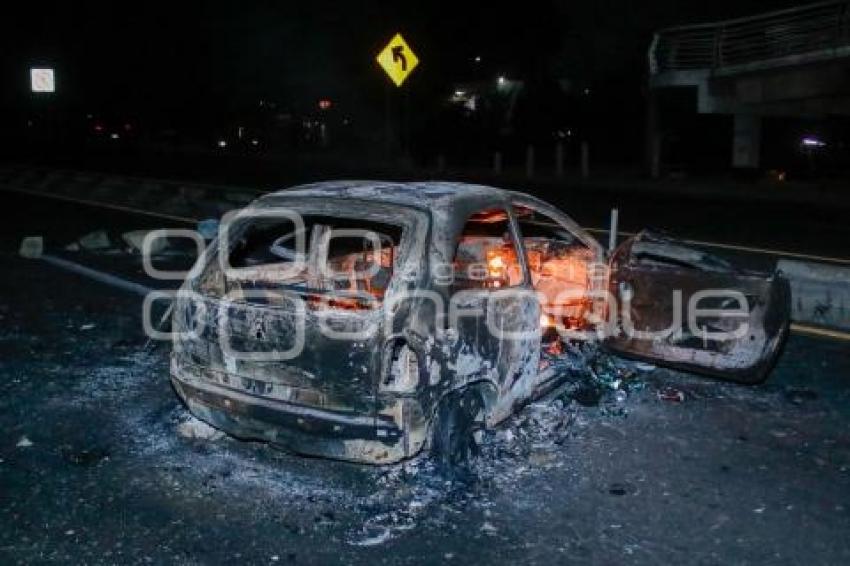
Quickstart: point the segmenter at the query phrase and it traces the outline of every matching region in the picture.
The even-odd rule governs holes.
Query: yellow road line
[[[130,207],[47,193],[3,185],[1,185],[3,190],[90,206],[155,217],[184,223],[193,224],[197,223],[199,219],[173,215]],[[689,244],[766,255],[776,256],[846,265],[850,265],[850,259],[816,255],[753,247],[696,240],[689,240],[683,239],[682,242]],[[585,228],[588,232],[600,234],[609,232],[605,229],[591,228]],[[622,231],[618,234],[630,237],[637,234],[631,232]]]
[[[130,207],[71,197],[18,188],[0,184],[1,190],[57,200],[94,207],[102,208],[124,212],[155,217],[183,223],[196,224],[199,220],[197,219],[173,215]]]
[[[827,338],[844,341],[850,341],[850,332],[838,331],[796,323],[792,323],[790,327],[792,332],[799,334],[823,338]]]
[[[694,240],[683,239],[679,241],[687,244],[759,254],[824,262],[845,265],[850,265],[850,259],[816,255],[746,246]],[[594,233],[608,233],[608,230],[596,228],[584,228],[588,231]],[[630,237],[636,235],[635,233],[620,231],[619,234]]]
[[[155,217],[185,223],[193,224],[199,221],[198,219],[166,214],[145,210],[76,198],[40,192],[0,185],[3,190],[90,206]],[[832,330],[793,322],[790,326],[791,331],[798,334],[844,341],[850,341],[850,332]],[[768,252],[762,251],[762,253],[771,253],[809,258],[818,256],[805,256],[801,254],[790,254],[783,252]],[[687,241],[691,243],[699,243],[706,245],[726,246],[722,244],[715,244]],[[833,261],[850,263],[850,260],[837,260],[833,258],[826,258]],[[592,232],[607,232],[600,229],[587,229]],[[747,249],[749,248],[732,247],[736,249]],[[623,232],[624,236],[630,233]]]

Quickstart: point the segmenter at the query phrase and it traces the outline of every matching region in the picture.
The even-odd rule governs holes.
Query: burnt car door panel
[[[616,333],[604,341],[609,350],[630,357],[732,380],[752,383],[762,381],[770,370],[788,333],[790,298],[788,282],[779,273],[767,274],[740,270],[723,260],[698,249],[669,238],[647,232],[643,232],[621,245],[611,257],[610,293],[617,298]]]
[[[451,291],[452,298],[450,320],[455,333],[449,367],[455,374],[459,384],[481,380],[492,382],[498,388],[498,401],[489,414],[491,421],[498,422],[510,414],[515,404],[528,399],[537,372],[540,345],[538,323],[540,315],[539,303],[530,288],[525,262],[521,255],[514,224],[506,208],[498,207],[478,211],[469,217],[459,238],[453,263],[454,282]]]

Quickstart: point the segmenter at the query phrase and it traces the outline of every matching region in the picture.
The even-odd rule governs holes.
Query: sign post
[[[376,61],[396,87],[400,88],[419,63],[418,57],[400,33],[396,33],[395,35],[376,56]],[[387,157],[391,157],[393,146],[393,140],[395,136],[393,125],[393,112],[391,87],[388,86],[386,94],[386,104],[385,133]],[[401,124],[403,129],[409,127],[404,119]],[[407,97],[405,97],[405,107],[401,110],[406,114],[407,112],[406,103]],[[401,139],[405,139],[406,133],[402,132]]]

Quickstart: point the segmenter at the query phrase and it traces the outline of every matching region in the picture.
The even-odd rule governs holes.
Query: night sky
[[[502,73],[519,78],[549,76],[600,85],[630,82],[638,86],[645,72],[645,53],[650,32],[658,27],[743,15],[793,5],[789,0],[743,0],[702,3],[667,0],[626,1],[622,0],[523,2],[504,8],[490,2],[448,3],[400,0],[393,2],[96,2],[32,3],[4,16],[0,41],[2,76],[0,101],[6,111],[28,104],[28,67],[40,64],[56,66],[59,93],[64,104],[86,110],[118,109],[143,114],[172,114],[213,112],[269,99],[295,109],[327,96],[354,111],[377,104],[387,84],[374,64],[374,55],[396,30],[403,31],[423,61],[408,86],[422,98],[446,91],[453,81],[487,77]],[[478,66],[471,62],[476,54],[484,59]]]

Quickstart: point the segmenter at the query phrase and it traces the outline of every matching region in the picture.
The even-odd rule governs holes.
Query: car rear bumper
[[[172,357],[171,380],[174,387],[193,415],[213,426],[241,439],[266,441],[297,453],[368,464],[388,464],[398,462],[414,455],[423,447],[424,435],[410,429],[427,428],[420,418],[412,420],[409,415],[422,413],[411,409],[412,399],[399,400],[399,410],[392,414],[371,415],[334,411],[271,399],[233,389],[203,378],[204,370],[198,366],[182,364]]]

